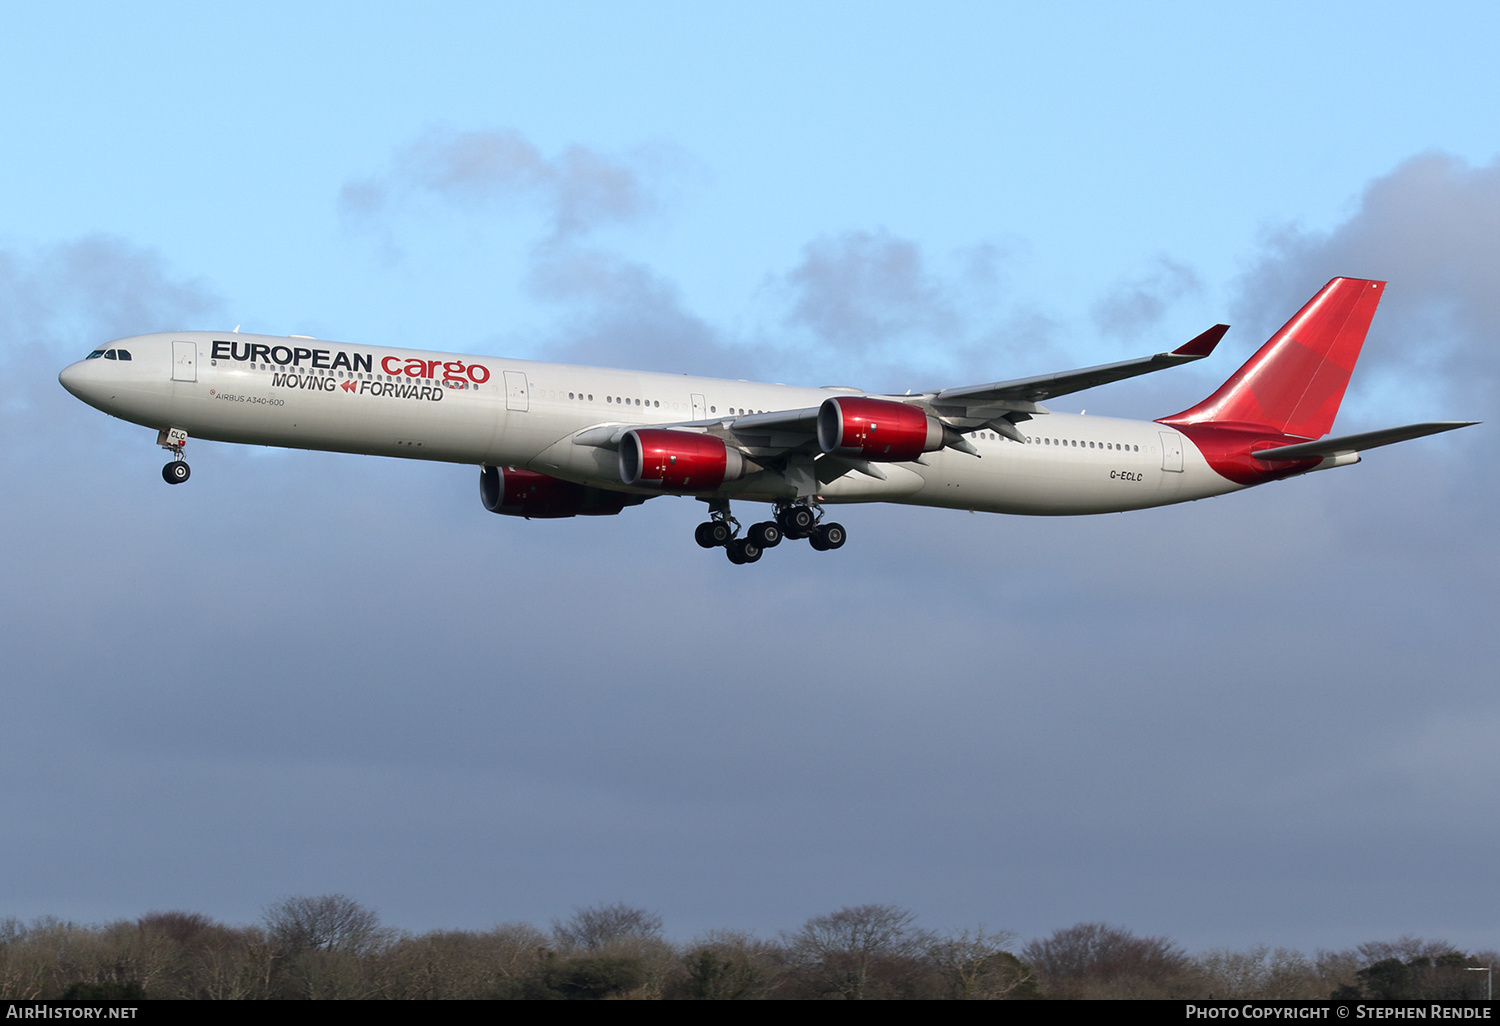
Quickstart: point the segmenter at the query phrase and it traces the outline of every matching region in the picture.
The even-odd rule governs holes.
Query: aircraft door
[[[694,393],[691,395],[692,407],[692,419],[695,421],[706,419],[708,415],[705,397],[703,394]]]
[[[1162,444],[1162,469],[1165,471],[1181,473],[1184,469],[1183,462],[1183,451],[1181,437],[1175,432],[1159,432]]]
[[[506,391],[506,410],[524,412],[529,410],[529,393],[527,377],[523,371],[504,371],[504,379]]]
[[[191,382],[196,382],[196,344],[191,341],[172,341],[173,353],[172,380],[176,381]]]

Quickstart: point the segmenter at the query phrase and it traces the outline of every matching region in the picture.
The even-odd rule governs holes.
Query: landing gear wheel
[[[714,529],[718,526],[716,522],[706,522],[699,525],[695,530],[695,540],[699,546],[706,549],[715,547],[721,544],[714,536]]]
[[[772,548],[779,544],[783,536],[781,529],[776,523],[769,521],[755,524],[750,529],[747,536],[751,541],[762,549]]]
[[[818,551],[826,551],[840,548],[845,543],[847,536],[843,525],[836,523],[828,523],[817,526],[811,533],[809,540],[811,547]]]
[[[163,479],[169,484],[179,484],[187,481],[190,475],[190,467],[184,460],[176,460],[166,464],[162,470]]]
[[[795,539],[807,537],[816,522],[816,515],[810,507],[803,505],[794,505],[781,510],[777,515],[777,522],[786,537]]]
[[[747,538],[741,538],[730,541],[726,547],[727,556],[732,563],[739,565],[756,562],[762,557],[763,549]]]

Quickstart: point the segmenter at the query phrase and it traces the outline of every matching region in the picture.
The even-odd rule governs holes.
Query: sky
[[[192,482],[168,489],[152,431],[105,417],[63,392],[56,372],[107,339],[154,331],[213,328],[876,390],[955,386],[1066,369],[1168,350],[1220,320],[1234,327],[1210,361],[1068,397],[1052,408],[1151,419],[1201,400],[1332,275],[1390,281],[1335,431],[1444,419],[1494,421],[1500,372],[1499,13],[1490,5],[758,4],[378,5],[20,5],[0,13],[0,597],[0,914],[97,922],[178,908],[246,924],[286,895],[347,893],[409,931],[560,919],[579,906],[620,901],[659,911],[674,939],[726,927],[772,936],[847,904],[897,903],[935,930],[983,925],[1029,939],[1081,921],[1106,921],[1190,947],[1340,947],[1407,934],[1500,948],[1497,541],[1489,424],[1368,453],[1362,465],[1178,507],[1093,518],[1031,519],[882,506],[840,508],[851,541],[836,554],[785,545],[745,568],[691,543],[699,503],[663,497],[614,517],[532,522],[485,513],[471,467],[191,442]]]

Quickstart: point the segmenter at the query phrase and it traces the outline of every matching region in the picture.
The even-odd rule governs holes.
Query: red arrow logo
[[[353,393],[357,390],[357,382],[353,380],[347,380],[340,383],[341,387],[348,392]]]

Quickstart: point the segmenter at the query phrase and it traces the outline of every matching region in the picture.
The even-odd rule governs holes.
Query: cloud
[[[759,293],[763,319],[757,335],[790,355],[792,364],[807,368],[818,378],[843,382],[857,381],[874,390],[904,390],[993,377],[1022,353],[1031,362],[1051,353],[1058,323],[1044,314],[1009,301],[1004,288],[1007,269],[1017,255],[1009,249],[989,242],[959,249],[934,260],[914,241],[882,230],[856,230],[819,237],[803,247],[800,260],[787,271],[772,275]]]
[[[635,221],[657,206],[656,180],[670,159],[659,150],[639,152],[631,158],[616,158],[587,147],[573,145],[551,158],[514,130],[456,132],[435,129],[393,153],[390,169],[384,174],[347,183],[341,191],[340,206],[347,216],[364,220],[386,212],[399,201],[411,195],[432,195],[466,209],[489,208],[519,201],[539,205],[551,226],[551,242],[574,239],[602,226]]]
[[[884,343],[913,334],[954,335],[960,321],[955,302],[946,288],[929,273],[917,244],[882,231],[853,231],[812,241],[804,248],[802,261],[784,276],[783,282],[790,294],[791,306],[788,323],[809,329],[825,344],[854,355],[869,353]]]
[[[0,355],[12,354],[28,346],[43,345],[58,355],[66,348],[81,356],[97,342],[126,335],[186,327],[201,323],[220,310],[220,302],[201,282],[176,280],[170,277],[160,256],[113,236],[97,235],[28,252],[0,249]]]
[[[1048,347],[1056,324],[1033,311],[991,311],[1003,256],[995,247],[979,246],[954,254],[941,273],[929,268],[917,243],[882,232],[856,232],[820,239],[803,248],[802,259],[787,271],[772,275],[754,296],[755,305],[742,325],[716,325],[690,311],[676,286],[645,264],[604,249],[565,240],[534,248],[526,286],[532,296],[555,305],[563,315],[547,348],[550,359],[652,370],[799,383],[856,382],[867,388],[899,391],[993,374],[1008,352]]]
[[[548,347],[550,356],[558,361],[677,373],[731,376],[744,372],[735,368],[736,358],[715,327],[685,309],[677,289],[645,265],[603,250],[560,244],[537,252],[527,284],[532,295],[561,306],[564,317]]]
[[[735,324],[712,324],[691,310],[675,283],[648,264],[591,237],[607,226],[638,225],[663,205],[690,162],[669,147],[640,147],[624,158],[574,144],[551,158],[516,131],[434,131],[396,150],[385,172],[346,184],[339,200],[345,215],[384,234],[386,254],[397,253],[393,226],[396,210],[416,198],[434,198],[451,210],[541,215],[543,226],[524,246],[522,281],[526,294],[560,312],[556,328],[538,347],[550,359],[652,370],[799,382],[857,381],[873,389],[901,390],[995,375],[1006,350],[1036,353],[1049,345],[1056,324],[1032,309],[999,309],[1005,272],[1014,255],[1007,247],[985,242],[931,260],[917,243],[884,230],[852,230],[811,240],[790,269],[771,273],[751,297],[751,309]]]
[[[1429,153],[1412,159],[1367,185],[1352,216],[1329,231],[1317,232],[1284,225],[1267,232],[1260,254],[1240,280],[1238,311],[1267,335],[1329,278],[1339,275],[1375,278],[1391,282],[1372,328],[1362,365],[1366,378],[1381,374],[1365,391],[1378,390],[1389,402],[1438,401],[1458,404],[1458,417],[1494,416],[1500,376],[1500,287],[1500,162],[1477,168],[1450,154]]]
[[[1118,283],[1107,296],[1095,304],[1091,312],[1096,325],[1103,334],[1125,337],[1134,337],[1159,323],[1172,303],[1188,295],[1201,291],[1201,282],[1191,269],[1164,256],[1157,258],[1152,269],[1141,275]]]

